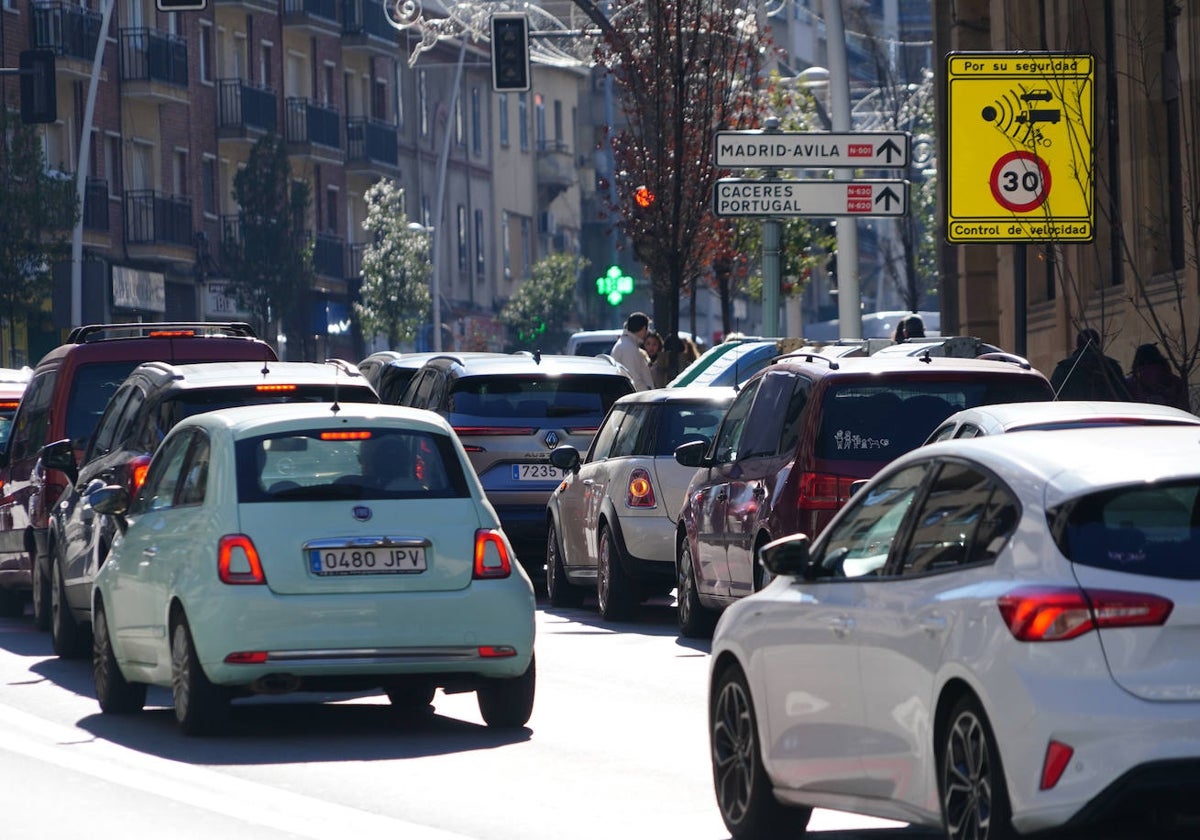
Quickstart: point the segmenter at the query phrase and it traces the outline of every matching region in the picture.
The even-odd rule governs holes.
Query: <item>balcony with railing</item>
[[[218,79],[218,136],[223,139],[235,138],[256,140],[260,135],[277,131],[278,115],[278,96],[273,90],[254,86],[245,79]]]
[[[346,166],[348,170],[372,172],[377,172],[383,169],[398,169],[398,131],[395,126],[361,117],[346,119]]]
[[[346,254],[346,247],[343,238],[327,233],[319,233],[315,236],[312,260],[315,272],[319,277],[341,280],[346,276],[345,264]]]
[[[185,262],[194,260],[192,202],[191,196],[166,195],[154,190],[143,189],[124,191],[124,226],[125,242],[131,256],[138,258],[153,258]]]
[[[396,48],[397,30],[391,26],[382,3],[377,0],[342,0],[342,49],[364,50],[381,55],[392,55]]]
[[[338,15],[339,0],[283,0],[283,26],[297,28],[315,34],[341,35],[342,30]]]
[[[361,277],[362,271],[362,263],[367,243],[363,242],[352,243],[347,246],[348,258],[348,271],[347,278],[352,278]]]
[[[290,97],[285,100],[285,139],[288,145],[289,154],[310,157],[319,162],[341,163],[344,159],[341,137],[341,119],[338,110],[329,107],[317,105],[305,98]]]
[[[120,69],[123,95],[160,103],[188,101],[188,52],[186,40],[180,36],[145,28],[127,28],[120,31]]]
[[[567,144],[561,141],[543,140],[538,143],[536,158],[536,177],[540,195],[539,200],[547,204],[559,195],[577,183],[574,155]]]
[[[59,74],[76,78],[89,78],[101,27],[102,16],[98,13],[70,4],[58,2],[33,2],[31,6],[30,36],[32,49],[51,49],[60,59],[56,64],[56,69]]]

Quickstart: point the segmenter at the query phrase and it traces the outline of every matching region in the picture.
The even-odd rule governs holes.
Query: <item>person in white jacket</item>
[[[614,344],[610,354],[614,359],[625,367],[632,376],[635,387],[638,391],[653,389],[654,387],[647,357],[641,349],[642,342],[650,329],[650,322],[648,316],[641,312],[635,312],[628,316],[622,334]]]

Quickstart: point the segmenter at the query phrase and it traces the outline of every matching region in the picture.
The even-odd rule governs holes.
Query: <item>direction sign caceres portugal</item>
[[[719,179],[714,186],[714,212],[721,217],[840,217],[853,216],[904,216],[907,212],[908,182],[903,180],[860,180],[852,181],[731,179]]]

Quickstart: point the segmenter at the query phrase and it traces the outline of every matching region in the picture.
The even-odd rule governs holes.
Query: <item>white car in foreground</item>
[[[813,542],[798,534],[767,545],[761,557],[775,578],[765,589],[728,607],[713,639],[709,711],[714,782],[722,817],[735,840],[801,835],[813,806],[945,828],[948,837],[994,840],[1057,827],[1117,826],[1131,819],[1139,837],[1162,837],[1200,817],[1200,428],[1159,426],[1027,432],[927,445],[900,457],[870,480]]]

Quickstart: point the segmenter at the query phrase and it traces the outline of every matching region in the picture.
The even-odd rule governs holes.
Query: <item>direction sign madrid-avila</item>
[[[854,181],[719,179],[714,186],[714,211],[718,216],[755,217],[773,217],[904,216],[907,211],[908,182],[901,180],[858,180]]]
[[[766,132],[759,130],[720,131],[715,134],[714,164],[721,168],[902,168],[910,163],[910,135],[904,132],[874,132],[842,133],[820,132]]]

